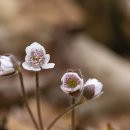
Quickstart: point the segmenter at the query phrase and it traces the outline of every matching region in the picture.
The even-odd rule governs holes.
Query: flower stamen
[[[45,63],[44,62],[44,53],[43,55],[42,51],[36,49],[35,53],[33,50],[32,55],[30,58],[30,62],[32,65],[39,66],[40,68],[41,64]]]
[[[74,88],[79,84],[79,80],[75,78],[71,78],[66,80],[66,84],[69,86],[67,87]]]

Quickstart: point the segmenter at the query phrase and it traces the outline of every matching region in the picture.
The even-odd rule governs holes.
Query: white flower
[[[29,70],[36,71],[40,71],[42,69],[47,69],[54,68],[55,64],[53,63],[48,63],[50,59],[50,55],[45,53],[47,52],[46,51],[43,46],[42,47],[39,43],[35,42],[33,43],[29,46],[26,47],[26,54],[25,61],[22,65],[24,69]]]
[[[77,73],[73,72],[69,72],[65,73],[61,79],[62,85],[61,84],[61,89],[66,93],[72,95],[72,96],[79,95],[80,91],[81,89],[82,91],[83,85],[83,79],[81,79]]]
[[[99,96],[103,93],[102,90],[103,86],[101,82],[100,82],[96,79],[88,79],[86,83],[84,85],[84,95],[87,99],[91,99]]]
[[[6,76],[14,74],[16,71],[16,67],[14,62],[12,58],[12,56],[8,55],[9,56],[3,55],[1,55],[0,58],[0,76]]]

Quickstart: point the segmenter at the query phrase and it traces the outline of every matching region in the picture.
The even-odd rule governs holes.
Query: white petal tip
[[[55,64],[53,63],[50,63],[42,65],[42,68],[45,69],[49,69],[54,68]]]
[[[40,71],[42,69],[40,68],[36,68],[29,65],[28,63],[24,62],[22,65],[25,70],[34,71]]]

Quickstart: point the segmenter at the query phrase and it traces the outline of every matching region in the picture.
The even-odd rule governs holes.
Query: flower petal
[[[15,73],[15,69],[13,68],[2,68],[5,70],[0,70],[0,74],[1,76],[8,75]]]
[[[72,89],[70,88],[65,88],[62,84],[60,87],[64,92],[68,94],[68,93],[72,91]]]
[[[26,54],[28,55],[25,56],[25,61],[28,62],[29,62],[31,55]]]
[[[13,67],[13,63],[10,61],[4,59],[0,59],[1,65],[5,66],[6,67]]]
[[[37,50],[35,49],[42,50],[45,55],[46,53],[45,48],[38,43],[37,42],[33,42],[30,46],[27,46],[25,52],[26,50],[26,54],[30,54],[31,52]]]
[[[0,58],[0,75],[3,76],[8,76],[13,74],[16,73],[17,69],[15,68],[18,66],[18,62],[15,56],[14,56],[10,54],[6,55],[8,54],[4,55],[1,55]],[[15,57],[15,61],[14,59]]]
[[[82,82],[74,88],[73,87],[72,91],[81,90],[82,90],[83,86]]]
[[[27,70],[31,70],[31,66],[26,62],[23,62],[22,67],[23,65],[23,68]]]
[[[40,71],[42,69],[39,67],[32,67],[32,71]]]
[[[100,94],[102,90],[103,86],[101,82],[97,82],[99,83],[95,86],[95,96]]]
[[[95,86],[95,93],[94,94],[95,96],[100,94],[102,90],[103,86],[102,83],[97,80],[98,79],[92,78],[94,79],[88,79],[86,83],[85,82],[84,87],[85,87],[93,85]]]
[[[44,69],[47,69],[54,68],[55,64],[53,63],[47,63],[49,64],[44,64],[40,66]]]
[[[91,79],[88,79],[84,85],[84,86],[93,85],[91,84],[95,85],[98,81],[99,80],[92,78],[94,79],[89,78]]]
[[[35,67],[30,65],[30,64],[26,62],[25,61],[22,65],[24,69],[32,71],[40,71],[42,69],[39,67]]]
[[[7,61],[11,61],[10,58],[11,57],[5,56],[0,56],[0,58]]]
[[[45,57],[45,61],[44,62],[45,64],[49,62],[50,58],[50,54],[46,54]]]
[[[74,72],[69,72],[65,73],[62,77],[61,80],[64,84],[65,79],[67,75],[75,75],[73,76],[80,78],[78,79],[82,79],[78,76],[78,74]]]

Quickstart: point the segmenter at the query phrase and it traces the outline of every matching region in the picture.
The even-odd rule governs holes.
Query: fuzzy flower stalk
[[[81,76],[80,77],[78,73],[71,71],[73,72],[67,72],[62,76],[61,81],[62,83],[60,87],[62,90],[64,92],[72,97],[72,102],[71,106],[70,106],[64,111],[53,120],[48,127],[47,130],[50,130],[57,121],[66,113],[71,110],[72,110],[72,117],[71,115],[72,121],[72,129],[74,130],[75,128],[75,107],[80,105],[82,102],[82,98],[86,98],[86,100],[89,100],[94,99],[98,97],[103,93],[102,91],[103,87],[102,83],[97,80],[98,79],[92,78],[94,79],[88,79],[85,83],[84,80]],[[78,98],[79,100],[76,102],[75,102]],[[82,75],[81,73],[80,75]]]
[[[24,61],[22,65],[23,67],[23,68],[30,71],[34,71],[36,75],[36,93],[37,109],[38,118],[39,120],[40,130],[43,130],[44,129],[42,119],[41,113],[40,100],[40,93],[39,78],[39,71],[41,71],[43,69],[49,69],[54,68],[55,64],[53,63],[49,63],[50,59],[50,55],[45,53],[47,52],[46,51],[44,47],[38,43],[36,42],[33,43],[29,46],[27,46],[25,52],[26,50],[25,63]]]

